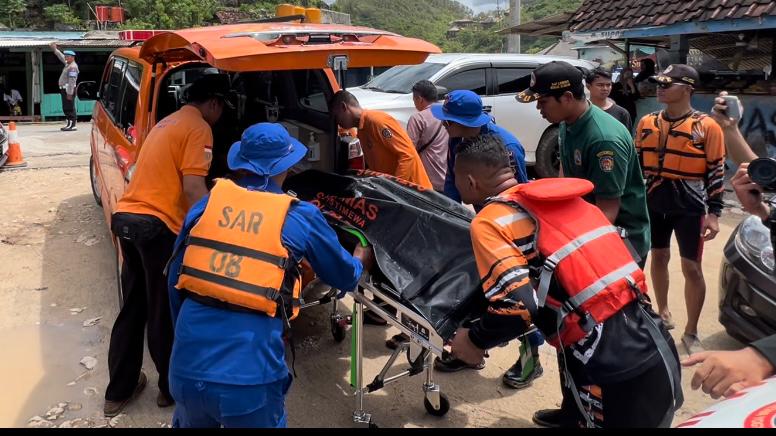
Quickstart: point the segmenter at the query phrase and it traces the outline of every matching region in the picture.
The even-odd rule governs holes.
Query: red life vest
[[[648,292],[644,273],[635,262],[622,236],[620,229],[612,225],[599,208],[581,198],[592,191],[594,185],[586,180],[571,178],[551,178],[521,185],[491,200],[516,206],[528,213],[535,220],[537,227],[535,246],[540,256],[543,267],[531,277],[538,283],[536,290],[539,307],[547,307],[557,312],[557,331],[544,332],[549,342],[557,348],[566,347],[584,338],[595,325],[606,320],[636,298],[635,287],[642,293]],[[554,279],[567,298],[561,301],[547,294]]]

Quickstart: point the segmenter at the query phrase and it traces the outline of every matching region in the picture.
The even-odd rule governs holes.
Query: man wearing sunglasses
[[[720,126],[710,117],[692,108],[691,99],[699,78],[696,69],[683,64],[674,64],[649,80],[657,83],[657,99],[666,109],[644,116],[637,127],[636,144],[647,185],[647,199],[651,225],[651,275],[659,312],[667,328],[674,328],[667,300],[669,285],[668,263],[670,258],[670,242],[672,233],[676,233],[685,283],[685,298],[688,320],[681,340],[690,355],[704,350],[698,337],[698,322],[705,297],[706,288],[701,265],[703,243],[713,239],[719,231],[718,220],[723,205],[722,201],[725,157],[724,136]]]

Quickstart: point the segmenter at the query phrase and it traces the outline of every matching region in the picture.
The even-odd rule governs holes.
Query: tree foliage
[[[123,4],[131,18],[125,26],[132,25],[134,29],[140,27],[147,28],[170,29],[202,26],[206,21],[211,21],[219,5],[216,0],[126,0]]]
[[[351,15],[352,24],[377,28],[395,32],[405,36],[416,37],[440,45],[446,40],[446,34],[450,22],[472,14],[471,10],[456,1],[450,0],[391,0],[387,2],[383,0],[338,0],[335,4],[337,10]]]
[[[54,27],[58,24],[69,26],[79,27],[83,24],[81,19],[80,19],[74,14],[73,9],[64,4],[54,4],[56,5],[45,6],[43,9],[44,16],[49,26]]]
[[[0,0],[0,22],[11,28],[22,27],[26,24],[25,16],[24,15],[27,8],[27,2],[24,0]]]

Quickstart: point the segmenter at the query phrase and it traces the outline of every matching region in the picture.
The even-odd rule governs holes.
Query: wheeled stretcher
[[[444,345],[462,323],[481,314],[487,303],[481,289],[471,244],[469,229],[473,214],[470,210],[440,194],[379,174],[367,172],[344,176],[310,170],[290,177],[283,186],[299,198],[316,204],[336,231],[344,247],[352,251],[356,243],[372,246],[377,267],[363,276],[353,296],[355,301],[352,319],[346,319],[336,313],[336,297],[331,319],[335,340],[345,322],[352,322],[351,384],[355,390],[356,404],[353,418],[356,423],[373,424],[372,417],[364,408],[364,396],[400,379],[424,373],[424,406],[430,414],[441,416],[447,413],[450,403],[433,379],[433,357],[442,355]],[[382,370],[367,385],[363,367],[363,314],[368,309],[411,338],[391,354]],[[398,374],[388,375],[403,354],[408,365]]]
[[[351,384],[355,390],[356,408],[353,413],[353,422],[375,426],[371,415],[364,407],[364,396],[402,378],[424,373],[425,380],[422,386],[424,394],[424,405],[428,413],[437,416],[444,416],[450,408],[449,400],[441,391],[440,386],[433,381],[433,356],[442,356],[444,343],[444,339],[425,318],[395,299],[394,291],[373,282],[370,276],[361,279],[358,291],[353,293],[354,300],[351,359]],[[392,352],[385,365],[371,383],[364,385],[363,359],[364,342],[363,331],[363,314],[365,309],[370,310],[409,337],[411,341],[402,343]],[[406,355],[408,367],[397,374],[387,377],[388,373],[402,354]],[[378,304],[374,302],[375,296],[385,304]]]

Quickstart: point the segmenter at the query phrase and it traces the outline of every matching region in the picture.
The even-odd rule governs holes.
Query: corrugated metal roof
[[[74,40],[83,38],[86,32],[64,32],[18,31],[0,31],[0,38],[21,39],[37,39],[60,40]]]
[[[667,0],[586,0],[569,21],[569,29],[573,32],[579,32],[610,29],[621,29],[650,26],[660,26],[692,21],[709,21],[754,18],[765,16],[776,16],[776,3],[772,0],[689,0],[685,1]]]
[[[112,40],[91,39],[75,40],[34,39],[12,39],[0,38],[0,48],[23,48],[48,47],[51,42],[57,42],[63,48],[112,48],[125,47],[131,45],[133,41],[119,40],[118,39]]]

